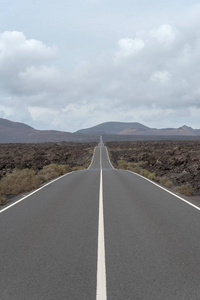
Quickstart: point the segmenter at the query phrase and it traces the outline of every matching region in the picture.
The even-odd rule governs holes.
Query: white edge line
[[[96,300],[106,300],[107,298],[106,277],[106,273],[105,252],[105,243],[104,228],[104,224],[103,203],[103,180],[102,169],[101,154],[101,150],[100,153],[100,178],[99,199],[99,210],[98,231],[98,243],[97,264],[97,279],[96,296]]]
[[[100,177],[101,175],[100,180],[102,176],[102,146],[100,146]],[[101,181],[100,182],[101,184]]]
[[[12,207],[21,202],[32,195],[49,185],[54,182],[70,174],[74,173],[74,171],[67,173],[47,183],[41,187],[37,189],[32,192],[31,192],[27,195],[18,200],[2,209],[0,209],[0,214],[5,211]],[[88,166],[88,170],[91,166],[93,162],[94,158],[95,151],[97,147],[95,147],[93,155],[92,160],[89,167]]]
[[[199,207],[195,205],[183,198],[177,195],[163,187],[147,178],[141,175],[136,173],[129,170],[124,170],[127,171],[140,177],[150,182],[158,187],[163,190],[174,196],[184,202],[191,206],[200,211],[200,207]]]
[[[0,210],[0,214],[1,213],[7,210],[13,206],[14,206],[19,203],[26,199],[27,198],[31,196],[42,189],[56,181],[70,174],[74,173],[74,171],[67,173],[47,183],[41,187],[37,189],[25,196],[15,202]]]
[[[94,148],[92,159],[90,164],[88,168],[86,169],[90,169],[92,165],[94,159],[95,153],[97,147],[95,147],[95,150]]]
[[[124,170],[127,171],[136,175],[150,182],[160,188],[172,195],[184,202],[196,209],[200,211],[200,207],[199,207],[195,205],[183,198],[177,195],[163,187],[147,178],[141,175],[136,173],[129,170]],[[113,169],[114,169],[114,168],[110,160],[108,152],[107,147],[106,148],[108,157],[110,165],[111,165]]]
[[[107,156],[110,164],[113,169],[115,169],[112,164],[110,160],[110,157],[109,156],[107,147],[105,147],[107,152]]]

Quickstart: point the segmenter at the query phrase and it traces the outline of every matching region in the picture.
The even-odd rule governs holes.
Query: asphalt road
[[[186,300],[200,299],[200,210],[196,207],[192,206],[141,177],[127,171],[113,169],[108,158],[106,149],[100,140],[89,169],[71,173],[51,183],[12,207],[1,208],[0,215],[0,300],[7,300],[56,300],[68,299],[91,300],[116,300],[153,299]],[[100,197],[102,201],[103,221],[99,223],[100,217],[99,209]],[[98,284],[96,279],[99,275],[100,281],[100,293],[97,297]],[[102,225],[102,238],[98,240],[99,229]],[[106,273],[98,275],[101,270]]]

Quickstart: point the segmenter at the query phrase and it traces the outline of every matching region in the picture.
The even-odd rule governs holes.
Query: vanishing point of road
[[[12,204],[1,208],[0,213],[0,300],[136,300],[140,299],[149,300],[185,300],[200,300],[200,209],[185,198],[178,197],[144,178],[128,171],[114,169],[110,162],[106,148],[100,139],[99,145],[95,148],[92,162],[88,169],[67,174]]]

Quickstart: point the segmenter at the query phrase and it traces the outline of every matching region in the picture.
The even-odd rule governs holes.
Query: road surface
[[[14,205],[1,208],[0,215],[0,300],[65,300],[125,300],[152,299],[187,300],[200,299],[200,211],[198,207],[192,206],[140,176],[126,171],[113,169],[108,157],[107,150],[100,139],[99,145],[95,148],[93,159],[89,169],[82,171],[77,171],[62,177]]]

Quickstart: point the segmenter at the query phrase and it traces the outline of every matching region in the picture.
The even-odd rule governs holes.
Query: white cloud
[[[121,59],[121,58],[125,58],[133,56],[137,54],[145,47],[145,43],[142,39],[138,38],[123,38],[118,41],[118,46],[119,50],[117,52],[115,56],[115,60],[117,61]]]
[[[4,106],[5,105],[0,105],[0,113],[3,118],[8,118],[14,114],[14,111],[12,107]]]
[[[57,55],[58,51],[55,46],[49,47],[46,46],[41,42],[33,39],[27,40],[23,33],[14,31],[12,32],[5,32],[0,35],[0,79],[2,88],[5,88],[9,90],[14,93],[16,92],[16,88],[20,90],[18,79],[19,74],[31,69],[36,68],[53,60]]]
[[[162,24],[157,30],[152,32],[152,36],[156,38],[159,42],[160,43],[165,45],[169,45],[175,41],[177,37],[178,33],[179,32],[170,26],[171,25],[166,24]]]
[[[153,127],[168,127],[186,124],[200,127],[198,114],[200,106],[200,92],[199,85],[200,71],[199,67],[200,55],[200,33],[197,20],[188,24],[184,22],[174,25],[168,24],[160,25],[155,28],[146,29],[120,36],[116,41],[116,45],[108,45],[108,51],[94,58],[78,62],[72,71],[68,71],[64,65],[62,69],[57,66],[55,60],[58,54],[58,49],[53,46],[49,47],[37,40],[29,40],[20,32],[6,32],[0,35],[0,79],[1,93],[0,100],[0,116],[16,115],[19,121],[25,121],[32,126],[42,129],[56,129],[70,131],[74,131],[82,127],[94,125],[100,122],[113,120],[128,121],[138,121]]]
[[[41,92],[52,92],[58,89],[62,90],[62,77],[59,71],[56,67],[51,67],[43,65],[38,67],[32,66],[23,71],[18,74],[19,83],[18,81],[18,89],[20,89],[20,92],[25,93],[31,94],[34,93],[36,94],[37,92],[41,94]]]
[[[40,120],[41,122],[41,118],[42,119],[48,115],[48,117],[49,119],[49,116],[54,117],[58,114],[59,114],[59,111],[54,110],[47,108],[43,107],[31,106],[33,107],[28,107],[28,111],[29,111],[31,116],[34,121]]]
[[[33,64],[39,64],[55,58],[59,50],[55,46],[49,47],[45,46],[42,42],[32,39],[27,40],[22,32],[12,31],[14,32],[5,32],[0,35],[0,64],[1,68],[5,66],[10,66],[15,67],[13,71],[17,71],[20,69],[24,68]]]

